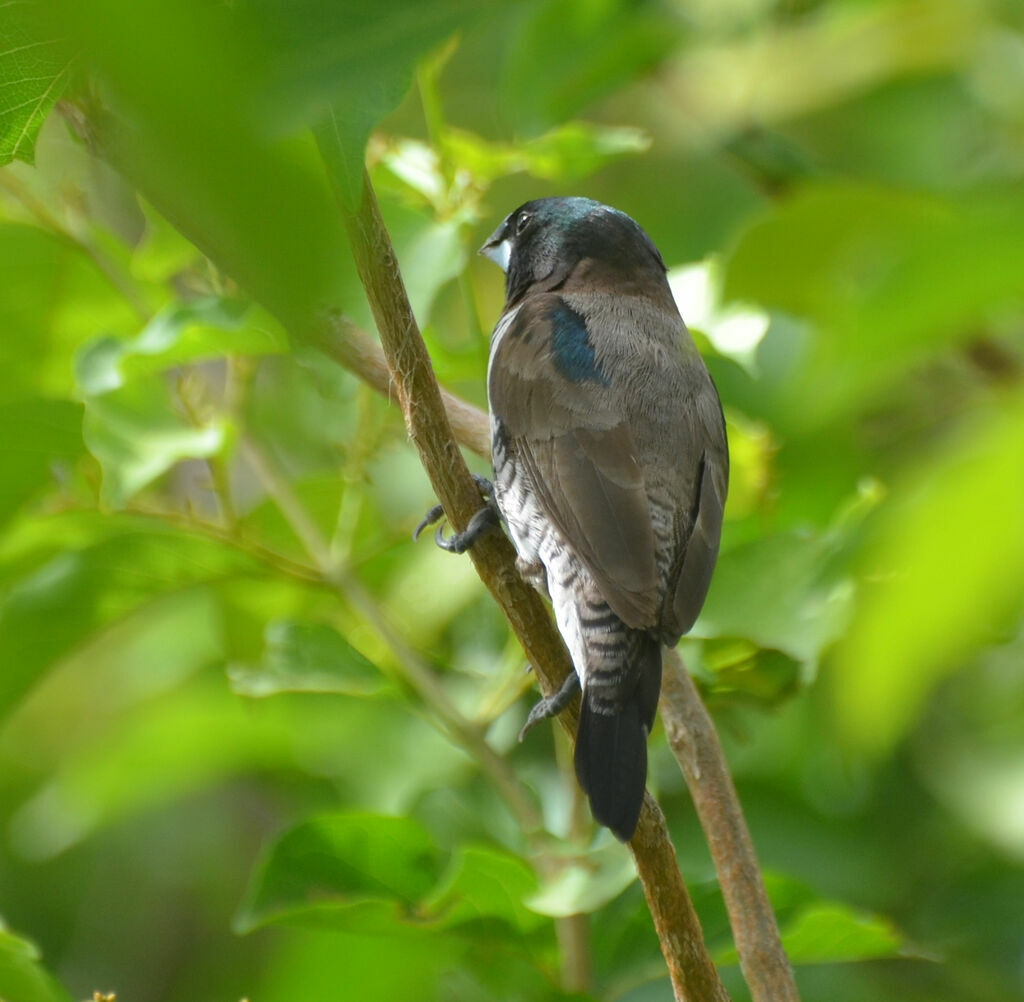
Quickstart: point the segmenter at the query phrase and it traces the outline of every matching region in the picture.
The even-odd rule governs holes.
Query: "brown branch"
[[[338,312],[324,312],[314,319],[276,308],[273,299],[231,254],[210,241],[205,221],[130,157],[79,108],[65,103],[60,111],[93,151],[103,156],[127,177],[226,274],[231,274],[274,311],[297,340],[315,345],[389,399],[397,397],[437,494],[456,528],[463,528],[481,501],[453,439],[480,455],[489,456],[488,418],[483,411],[438,387],[425,348],[408,305],[392,249],[368,185],[363,206],[345,216],[388,357],[370,337]],[[667,658],[661,715],[689,785],[714,854],[743,969],[758,1002],[796,999],[795,989],[764,990],[759,986],[777,983],[759,971],[789,969],[761,886],[759,905],[749,883],[762,884],[722,752],[698,694],[679,663]],[[678,999],[701,1000],[726,998],[708,957],[659,807],[648,795],[632,847]],[[545,695],[555,691],[570,669],[568,657],[543,603],[515,572],[512,546],[502,534],[493,533],[481,540],[471,554],[482,578],[498,602],[531,661]],[[560,718],[569,733],[574,735],[579,715],[574,706]],[[753,907],[751,923],[741,912]],[[746,889],[732,889],[738,879]]]
[[[670,745],[684,773],[715,864],[730,920],[741,967],[755,1002],[800,1002],[792,971],[783,948],[773,910],[766,891],[752,841],[713,723],[679,654],[675,650],[665,652],[660,711]]]
[[[410,307],[390,239],[382,221],[369,178],[365,176],[362,201],[357,209],[347,209],[343,191],[337,200],[394,380],[394,391],[403,410],[407,428],[435,490],[454,528],[463,529],[482,501],[459,450],[426,349]],[[677,999],[692,1002],[722,1002],[728,998],[704,944],[702,932],[679,869],[663,815],[654,800],[647,795],[636,835],[630,845],[651,911]],[[515,569],[513,547],[502,533],[489,533],[469,551],[479,575],[498,602],[532,663],[545,695],[555,692],[571,669],[565,649],[538,594],[522,581]],[[575,711],[562,715],[562,723],[573,734],[578,719]]]

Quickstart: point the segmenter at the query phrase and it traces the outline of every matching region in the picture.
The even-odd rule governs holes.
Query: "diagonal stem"
[[[481,503],[479,492],[459,451],[430,360],[411,309],[388,233],[384,226],[368,175],[363,177],[362,197],[357,207],[350,204],[351,178],[330,171],[360,276],[370,302],[407,427],[434,488],[455,530],[463,530]],[[702,932],[679,869],[663,815],[652,798],[647,797],[636,836],[630,844],[651,910],[677,999],[692,1002],[724,1002],[728,997],[703,942]],[[489,533],[469,551],[479,575],[499,603],[535,669],[545,695],[556,692],[570,669],[564,648],[538,595],[516,574],[511,543],[499,533]],[[339,162],[330,130],[322,130],[317,137],[329,169]],[[572,733],[578,721],[571,712],[562,716],[563,723]]]

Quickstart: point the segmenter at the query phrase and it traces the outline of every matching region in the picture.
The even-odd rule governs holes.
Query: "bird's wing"
[[[654,536],[648,498],[633,436],[611,378],[600,369],[584,319],[555,294],[547,294],[526,299],[494,348],[487,384],[491,409],[507,435],[512,453],[528,474],[540,507],[590,572],[612,610],[629,626],[652,628],[659,620],[658,581]]]

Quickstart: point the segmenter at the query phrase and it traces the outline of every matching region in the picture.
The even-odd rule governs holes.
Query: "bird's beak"
[[[507,272],[511,253],[511,243],[509,238],[504,235],[506,227],[503,223],[491,236],[480,249],[479,253],[495,262],[503,271]]]

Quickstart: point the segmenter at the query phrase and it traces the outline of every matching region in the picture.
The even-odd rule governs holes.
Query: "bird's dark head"
[[[589,281],[620,281],[631,278],[656,279],[664,283],[665,266],[654,244],[640,226],[626,214],[591,199],[580,197],[552,197],[527,202],[511,213],[498,227],[481,249],[481,253],[493,260],[506,271],[507,300],[510,305],[531,287],[547,290],[558,288],[585,264]]]

